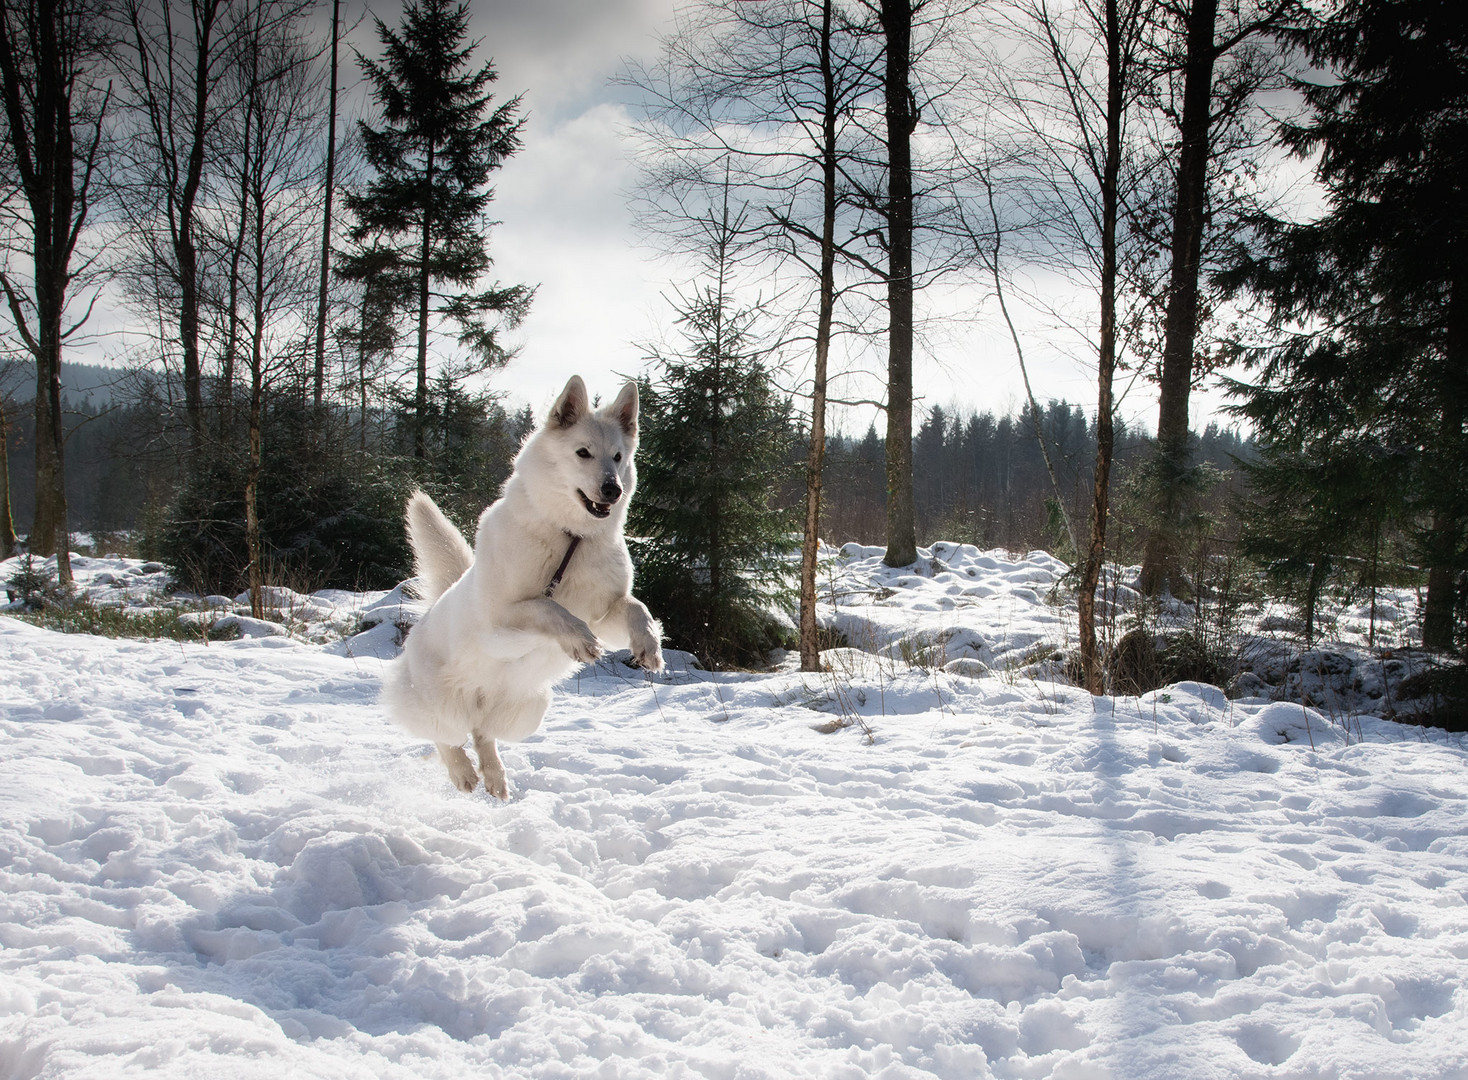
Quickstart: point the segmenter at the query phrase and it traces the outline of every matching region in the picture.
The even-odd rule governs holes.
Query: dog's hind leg
[[[477,730],[472,733],[473,744],[478,755],[487,791],[491,795],[502,800],[508,800],[508,781],[503,764],[498,754],[495,739]]]
[[[473,791],[478,784],[479,776],[463,747],[437,743],[437,750],[447,769],[452,783],[460,790],[467,793]],[[501,767],[500,774],[502,779],[504,773]],[[490,779],[486,772],[486,783]]]

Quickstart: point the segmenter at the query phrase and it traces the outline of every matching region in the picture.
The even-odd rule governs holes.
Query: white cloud
[[[584,107],[589,100],[604,99],[607,81],[620,72],[624,57],[641,55],[654,44],[656,31],[672,18],[674,0],[537,0],[531,4],[518,0],[476,0],[471,11],[471,34],[481,42],[481,54],[494,58],[503,92],[510,95],[524,91],[529,112],[558,118]]]
[[[620,107],[602,103],[560,124],[534,123],[528,126],[524,150],[504,166],[497,184],[496,216],[503,222],[493,232],[491,247],[501,279],[539,285],[531,313],[517,335],[521,353],[495,380],[496,386],[538,406],[548,402],[573,372],[586,377],[594,392],[612,390],[610,370],[630,374],[641,368],[642,353],[636,344],[651,337],[658,318],[665,271],[654,252],[636,243],[626,197],[636,178],[622,133],[628,120]]]

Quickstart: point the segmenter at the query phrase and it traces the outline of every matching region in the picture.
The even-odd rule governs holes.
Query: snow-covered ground
[[[1098,698],[1040,677],[1071,616],[1046,601],[1060,564],[1039,552],[1021,559],[946,545],[897,572],[853,546],[825,578],[826,621],[846,635],[827,673],[708,674],[685,666],[654,680],[610,658],[565,682],[540,733],[504,753],[515,791],[507,804],[453,790],[430,748],[390,726],[374,707],[382,664],[405,617],[394,594],[281,597],[293,635],[244,621],[242,640],[200,644],[68,637],[0,616],[0,1077],[605,1077],[1412,1078],[1468,1077],[1468,754],[1461,737],[1259,697],[1229,701],[1216,687],[1184,683],[1138,697]],[[77,568],[92,596],[152,603],[158,574],[125,559],[94,559]]]

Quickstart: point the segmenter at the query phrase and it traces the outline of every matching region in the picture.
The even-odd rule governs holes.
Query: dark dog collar
[[[554,574],[542,593],[545,598],[552,598],[562,580],[566,570],[582,538],[578,535],[568,534],[569,543],[564,556]]]

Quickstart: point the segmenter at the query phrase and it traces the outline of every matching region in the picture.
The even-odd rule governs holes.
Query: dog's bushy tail
[[[471,566],[473,556],[472,549],[455,526],[451,523],[428,495],[421,491],[415,491],[408,500],[406,512],[407,534],[413,551],[418,582],[416,592],[431,605]]]

